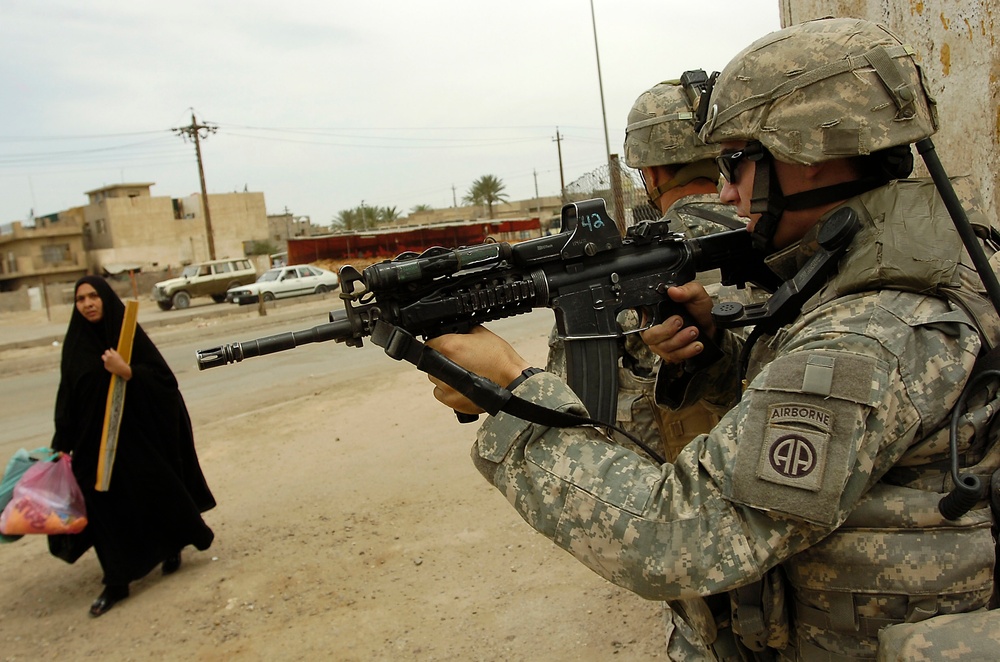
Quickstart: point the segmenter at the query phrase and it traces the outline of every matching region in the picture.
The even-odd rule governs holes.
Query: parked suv
[[[257,274],[250,261],[244,258],[201,262],[186,266],[178,277],[155,283],[152,292],[153,298],[162,310],[169,310],[173,308],[182,309],[189,308],[191,297],[210,296],[217,304],[225,301],[227,292],[230,288],[255,282]]]

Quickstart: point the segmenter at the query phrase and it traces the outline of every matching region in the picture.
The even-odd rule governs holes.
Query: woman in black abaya
[[[200,515],[216,505],[198,463],[189,416],[172,371],[143,330],[137,324],[130,363],[126,364],[116,350],[126,307],[103,278],[86,276],[75,283],[75,305],[62,350],[61,379],[56,401],[53,449],[72,454],[73,471],[85,498],[88,522],[83,534],[48,537],[52,553],[72,563],[92,545],[103,570],[104,590],[91,606],[90,614],[98,617],[129,594],[128,585],[161,564],[164,575],[179,569],[182,548],[190,544],[202,551],[211,545],[214,535]],[[128,382],[109,490],[102,493],[94,488],[108,389],[113,372]]]

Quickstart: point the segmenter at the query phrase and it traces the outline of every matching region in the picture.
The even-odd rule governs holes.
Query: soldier
[[[471,454],[479,471],[501,491],[529,524],[602,576],[647,598],[664,600],[729,594],[728,600],[712,599],[712,618],[690,613],[684,626],[668,624],[667,655],[672,659],[750,659],[821,660],[874,659],[905,638],[933,643],[933,634],[957,621],[966,651],[998,635],[987,633],[995,556],[991,511],[984,501],[955,521],[940,515],[938,501],[951,486],[947,449],[952,413],[981,351],[1000,342],[1000,324],[932,183],[908,178],[912,165],[911,144],[935,133],[937,114],[910,49],[884,27],[857,19],[821,19],[768,34],[737,55],[716,80],[702,138],[722,146],[723,200],[737,207],[777,275],[806,283],[814,294],[772,325],[758,324],[747,341],[714,325],[705,288],[696,282],[669,290],[727,355],[688,382],[679,399],[733,405],[718,425],[686,446],[673,463],[660,466],[621,447],[593,428],[550,429],[502,413],[485,421]],[[506,385],[529,366],[506,342],[479,326],[471,334],[443,336],[428,343],[471,370]],[[703,351],[699,331],[676,317],[644,332],[644,338],[666,363],[680,363]],[[515,395],[554,409],[584,412],[579,400],[561,380],[542,372],[519,382]],[[958,441],[962,461],[986,481],[996,469],[995,435],[975,433],[975,417],[964,416]],[[436,399],[469,414],[482,410],[434,379]],[[658,388],[671,391],[670,372],[661,369]],[[845,240],[846,253],[833,252],[831,238]],[[816,271],[814,256],[837,268]],[[969,214],[974,224],[989,229],[982,215]]]
[[[701,94],[700,84],[707,80],[702,70],[685,72],[681,80],[664,81],[643,92],[636,100],[629,114],[625,133],[624,152],[626,164],[639,172],[651,204],[670,224],[671,229],[691,237],[745,227],[745,221],[741,220],[730,207],[721,203],[718,196],[719,169],[715,159],[720,151],[718,146],[705,144],[695,132],[695,113]]]

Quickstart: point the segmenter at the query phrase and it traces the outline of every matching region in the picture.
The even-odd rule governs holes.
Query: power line
[[[384,149],[440,149],[463,148],[477,148],[507,145],[530,142],[536,142],[545,138],[542,137],[527,137],[514,139],[508,138],[481,138],[474,142],[445,139],[439,140],[458,144],[419,145],[403,144],[396,142],[388,144],[359,143],[310,140],[249,135],[227,131],[225,135],[264,141],[345,147],[354,147]],[[430,142],[431,139],[417,139],[378,137],[372,137],[367,140],[396,140],[423,141]],[[364,137],[356,136],[355,138],[364,140]]]
[[[169,156],[173,156],[179,153],[178,149],[167,148],[163,142],[158,141],[154,150],[135,150],[136,145],[67,151],[31,153],[7,154],[0,156],[0,167],[22,166],[27,167],[35,165],[90,162],[97,163],[126,158]]]
[[[547,129],[537,135],[440,137],[390,135],[362,135],[371,132],[426,131],[495,131],[530,130],[543,127],[520,126],[508,127],[446,127],[386,128],[311,128],[267,127],[205,123],[214,130],[221,129],[227,137],[252,140],[294,143],[318,146],[351,147],[375,149],[435,150],[450,149],[487,148],[545,141],[550,139]],[[160,147],[164,144],[160,137],[128,143],[39,152],[22,151],[0,155],[0,168],[30,168],[40,164],[49,165],[92,163],[99,164],[121,159],[123,154],[128,154],[130,158],[173,156],[176,152],[145,149]],[[52,143],[60,141],[88,141],[163,134],[174,129],[149,131],[69,136],[0,137],[0,143]],[[563,131],[562,137],[595,143],[598,139],[576,133],[568,135]],[[239,132],[244,131],[286,135],[256,135]],[[332,137],[346,140],[315,140]]]
[[[77,135],[59,136],[0,136],[0,142],[39,142],[69,140],[84,140],[148,135],[163,133],[167,130],[152,130],[150,131],[103,134]]]

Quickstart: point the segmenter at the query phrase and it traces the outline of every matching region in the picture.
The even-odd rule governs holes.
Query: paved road
[[[380,348],[369,343],[359,350],[331,342],[311,344],[226,366],[199,371],[195,360],[196,350],[214,347],[224,343],[249,340],[274,334],[307,329],[327,321],[327,312],[340,301],[329,297],[273,309],[265,318],[252,311],[213,317],[194,315],[184,322],[152,327],[148,332],[177,376],[195,426],[270,408],[280,408],[281,403],[311,394],[324,392],[331,383],[390,376],[397,371],[414,370],[410,365],[389,359]],[[0,458],[9,458],[19,447],[30,449],[49,445],[53,431],[52,415],[58,382],[59,347],[40,347],[26,352],[42,352],[29,367],[20,371],[3,370],[0,376],[0,399],[3,415],[0,431]],[[546,336],[552,324],[552,312],[539,310],[528,314],[494,323],[489,326],[516,344],[518,338]],[[276,434],[281,430],[279,415],[276,424]]]
[[[0,313],[0,351],[39,346],[61,341],[65,334],[72,307],[66,305],[45,310],[10,313]],[[192,300],[190,308],[182,310],[161,311],[152,299],[140,299],[138,321],[147,331],[156,328],[187,323],[197,319],[215,319],[234,316],[249,319],[260,317],[255,306],[239,306],[232,304],[216,304],[206,297]],[[303,308],[313,305],[329,308],[342,306],[335,293],[319,296],[310,296],[270,303],[268,309],[274,312],[295,308]]]

